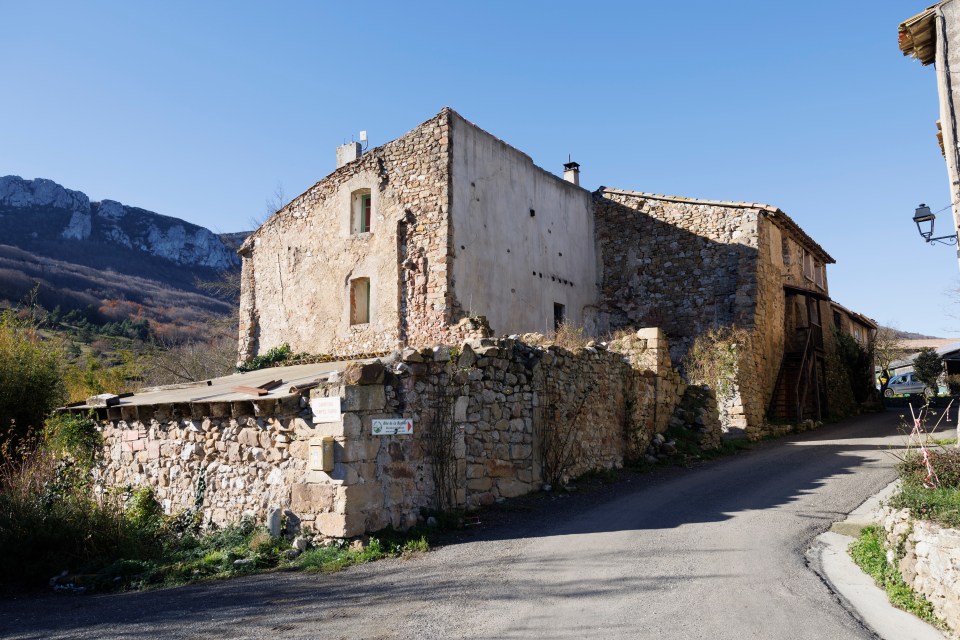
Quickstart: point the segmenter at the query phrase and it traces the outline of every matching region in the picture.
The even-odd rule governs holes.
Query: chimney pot
[[[580,171],[579,169],[580,165],[575,162],[571,161],[564,164],[564,180],[565,180],[579,186],[580,182],[579,179]]]
[[[339,168],[350,162],[359,158],[362,153],[362,148],[361,143],[355,142],[351,142],[337,147],[336,152],[336,167]]]

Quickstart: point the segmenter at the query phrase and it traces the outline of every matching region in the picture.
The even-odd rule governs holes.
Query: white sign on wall
[[[373,435],[412,435],[413,431],[413,419],[372,419],[372,431]]]
[[[317,397],[311,399],[310,404],[313,414],[313,421],[316,423],[322,423],[339,422],[341,418],[341,397]]]

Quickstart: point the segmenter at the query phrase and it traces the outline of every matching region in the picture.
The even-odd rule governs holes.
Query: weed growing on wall
[[[725,326],[711,329],[697,336],[683,361],[684,370],[690,383],[706,385],[713,389],[718,398],[728,396],[734,392],[740,369],[740,359],[750,343],[750,335],[746,330],[733,326]]]
[[[929,401],[916,413],[911,405],[913,424],[909,426],[905,453],[890,452],[899,461],[897,468],[901,483],[901,490],[889,500],[892,507],[910,509],[914,517],[937,522],[946,527],[960,527],[960,450],[953,446],[945,446],[945,442],[935,439],[936,432],[953,408],[953,401],[941,412],[932,408]],[[926,423],[934,416],[937,420],[932,428]]]
[[[569,322],[562,322],[556,330],[553,339],[553,343],[558,346],[571,351],[576,351],[585,347],[590,339],[585,333],[583,328]]]

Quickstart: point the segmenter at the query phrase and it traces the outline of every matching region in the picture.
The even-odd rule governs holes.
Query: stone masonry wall
[[[758,244],[757,233],[759,210],[747,207],[736,208],[664,199],[608,189],[595,193],[598,243],[602,265],[602,288],[601,312],[608,315],[610,328],[653,326],[661,327],[671,341],[671,358],[677,363],[685,355],[695,337],[714,326],[735,324],[750,329],[754,320]]]
[[[345,355],[390,350],[403,343],[424,344],[464,334],[450,326],[452,301],[447,260],[451,253],[448,228],[450,143],[449,138],[449,109],[445,110],[400,138],[364,153],[360,158],[341,167],[289,203],[249,237],[241,249],[242,262],[239,358],[245,359],[287,342],[293,351]],[[350,280],[362,277],[371,278],[370,323],[349,324]],[[351,226],[351,193],[359,189],[370,189],[373,215],[370,233],[353,233]]]
[[[234,416],[229,402],[209,405],[208,415],[192,416],[190,410],[179,416],[167,406],[144,409],[140,418],[135,415],[104,423],[105,462],[99,473],[101,481],[109,485],[152,486],[168,514],[194,508],[197,493],[200,488],[204,521],[222,525],[238,519],[247,511],[262,521],[271,505],[290,505],[292,484],[303,475],[306,461],[305,442],[301,436],[307,424],[299,415],[299,398],[293,398],[294,402],[233,403],[241,407]]]
[[[947,528],[929,521],[914,519],[908,509],[898,510],[885,506],[880,515],[879,525],[885,533],[888,562],[897,568],[908,585],[932,603],[936,615],[947,623],[953,632],[950,637],[960,637],[960,561],[960,530]]]
[[[770,284],[779,275],[762,263],[760,240],[761,211],[755,207],[713,204],[607,189],[596,193],[597,230],[602,262],[602,310],[612,328],[652,325],[662,327],[670,341],[673,362],[681,362],[696,337],[714,327],[735,325],[760,335],[757,345],[765,350],[769,340],[776,346],[777,335],[782,336],[782,322],[776,322],[776,294],[782,295],[781,283]],[[758,437],[764,423],[766,378],[755,373],[767,367],[763,356],[748,352],[743,356],[744,370],[737,378],[733,395],[721,401],[721,416],[725,429],[745,430],[749,437]],[[774,294],[760,288],[772,286]]]
[[[205,521],[222,525],[249,513],[262,522],[273,507],[285,510],[289,520],[328,536],[350,536],[392,525],[403,529],[416,523],[423,509],[472,508],[539,489],[544,482],[563,482],[591,470],[619,467],[627,460],[667,454],[674,444],[664,434],[668,427],[692,429],[706,447],[717,446],[718,430],[696,407],[677,408],[686,388],[669,366],[663,336],[654,330],[637,334],[623,346],[627,355],[597,343],[573,352],[554,346],[534,346],[513,338],[471,340],[458,347],[411,348],[386,365],[365,365],[354,384],[346,384],[352,373],[335,374],[308,393],[313,397],[339,397],[342,417],[335,423],[315,423],[305,400],[296,395],[278,401],[131,408],[123,418],[104,423],[106,455],[100,478],[108,485],[152,485],[169,513],[192,508],[198,499]],[[334,467],[330,473],[310,467],[308,451],[326,435],[335,438]],[[373,435],[373,420],[381,418],[412,418],[413,435]]]
[[[591,470],[620,467],[626,458],[639,458],[667,441],[655,434],[664,432],[683,391],[675,381],[660,386],[653,370],[633,368],[622,355],[598,344],[573,353],[558,347],[535,347],[513,338],[470,340],[457,350],[444,347],[405,350],[400,360],[389,367],[382,384],[362,386],[363,409],[344,414],[341,424],[317,424],[317,434],[336,437],[340,478],[349,478],[346,531],[375,530],[387,525],[408,526],[425,509],[472,508],[537,490],[545,482],[562,482]],[[373,419],[412,418],[413,436],[377,436],[372,433]],[[561,451],[562,462],[551,464],[544,451]],[[438,436],[449,444],[443,456],[437,453]],[[335,390],[321,388],[312,392],[320,397]]]

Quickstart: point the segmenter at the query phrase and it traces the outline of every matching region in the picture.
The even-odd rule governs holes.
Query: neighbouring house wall
[[[351,354],[390,350],[404,343],[439,339],[450,318],[447,215],[449,204],[449,110],[445,110],[402,137],[370,151],[327,176],[275,214],[243,244],[239,354],[241,361],[287,342],[294,352]],[[355,278],[370,278],[370,323],[351,325],[349,317],[350,281]],[[370,189],[373,205],[371,232],[356,234],[351,229],[351,193],[358,189]]]
[[[754,318],[749,326],[753,329],[750,348],[744,355],[741,374],[738,379],[744,420],[743,424],[748,436],[754,438],[767,435],[765,417],[776,386],[785,348],[785,319],[784,270],[782,246],[784,232],[767,216],[762,214],[758,220],[758,255],[756,276]]]
[[[592,329],[593,311],[597,302],[597,262],[594,239],[592,194],[534,165],[530,157],[453,113],[451,117],[452,161],[451,177],[453,198],[451,212],[454,291],[459,311],[486,316],[495,334],[504,335],[535,331],[548,334],[554,330],[554,303],[564,304],[567,321]]]
[[[618,467],[626,460],[666,454],[674,444],[663,434],[668,427],[692,430],[691,437],[710,449],[719,443],[719,425],[709,414],[709,402],[678,407],[690,394],[670,367],[664,339],[656,330],[645,330],[623,343],[626,352],[612,351],[600,345],[572,352],[558,347],[538,347],[508,338],[473,340],[453,349],[444,346],[405,350],[403,357],[373,375],[369,384],[344,384],[342,379],[330,380],[309,392],[314,397],[339,397],[342,417],[334,423],[314,423],[309,409],[301,410],[300,396],[244,402],[130,407],[121,419],[104,422],[105,458],[99,477],[108,485],[152,486],[169,513],[195,507],[198,498],[204,521],[222,525],[250,514],[261,522],[272,508],[284,509],[289,520],[329,536],[353,536],[389,525],[403,528],[415,525],[423,509],[479,506],[539,489],[545,480],[572,478],[591,470]],[[310,469],[308,448],[326,435],[335,438],[335,466],[330,473]],[[374,418],[412,418],[413,435],[374,436],[371,428]]]
[[[760,209],[746,206],[723,206],[679,199],[666,199],[605,188],[595,194],[598,242],[602,263],[602,288],[601,318],[613,328],[655,325],[663,328],[670,342],[673,362],[681,362],[696,337],[718,326],[737,326],[759,335],[761,348],[766,340],[771,341],[771,352],[775,351],[783,324],[767,320],[764,314],[777,312],[774,290],[781,293],[783,288],[775,284],[776,268],[760,261]],[[721,400],[721,415],[725,428],[747,429],[748,435],[762,427],[765,408],[756,375],[740,375],[734,393]],[[775,352],[766,359],[744,352],[747,371],[766,371]],[[763,291],[758,290],[760,276],[765,277]]]
[[[884,506],[879,516],[879,525],[885,536],[888,562],[899,571],[907,585],[930,601],[936,615],[948,624],[955,638],[960,628],[960,530],[947,528],[930,521],[914,519],[908,509],[898,510]]]
[[[939,15],[935,23],[937,47],[936,58],[936,70],[940,107],[940,119],[943,138],[943,146],[950,189],[950,200],[954,203],[952,208],[955,233],[960,231],[960,136],[958,130],[957,111],[960,107],[960,46],[960,3],[955,0],[948,0],[939,4],[936,10]]]
[[[730,325],[752,328],[755,318],[759,210],[752,208],[738,208],[652,198],[606,188],[595,194],[597,235],[601,261],[601,313],[606,317],[611,328],[650,326],[661,326],[670,341],[673,362],[681,361],[696,336],[715,326]]]

